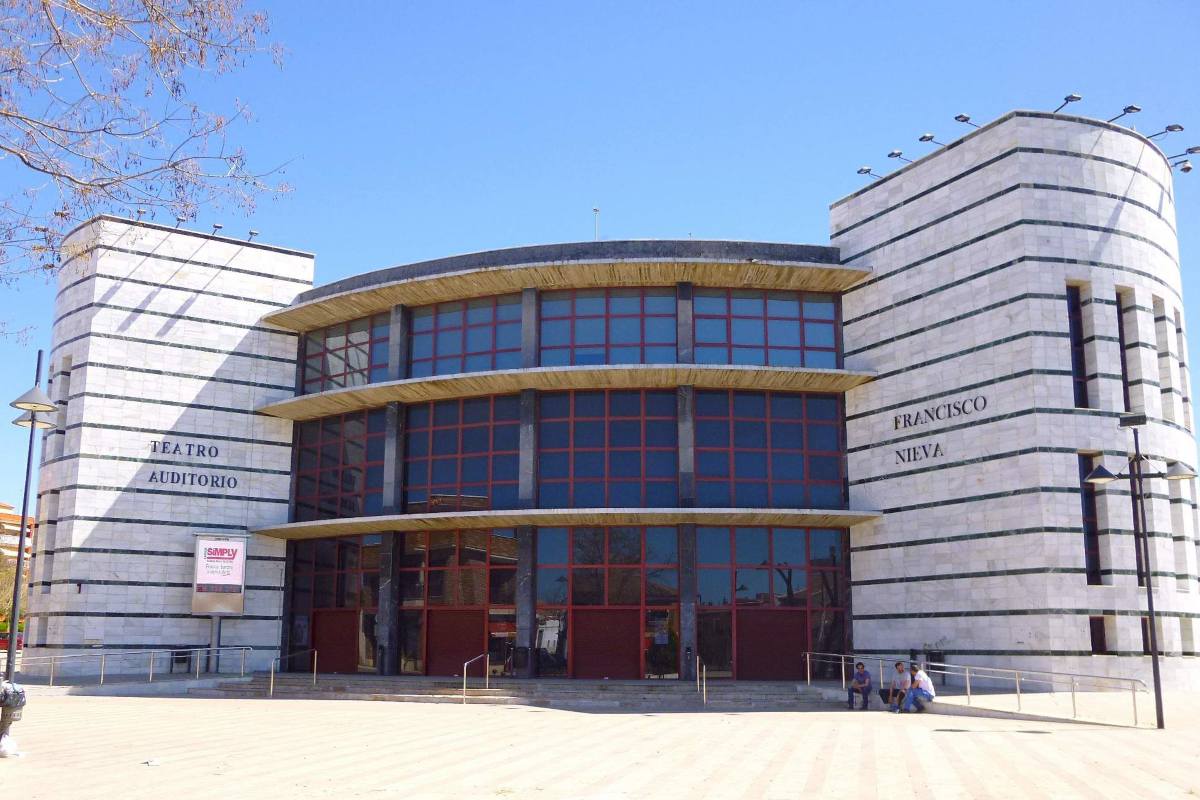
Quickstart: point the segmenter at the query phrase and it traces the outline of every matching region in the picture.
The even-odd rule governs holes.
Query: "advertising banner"
[[[192,608],[193,614],[214,615],[240,615],[244,613],[245,570],[247,539],[239,537],[224,537],[203,535],[197,537]]]

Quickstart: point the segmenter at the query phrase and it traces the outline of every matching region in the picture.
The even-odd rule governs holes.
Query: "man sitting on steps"
[[[915,704],[918,711],[924,711],[928,703],[935,699],[936,693],[932,682],[924,670],[920,669],[919,665],[914,662],[910,665],[911,679],[911,686],[905,697],[903,708],[905,712],[912,712]]]
[[[850,685],[848,687],[848,706],[850,710],[854,710],[854,696],[856,692],[861,694],[862,698],[861,710],[867,710],[871,689],[871,674],[866,670],[864,662],[857,662],[855,668]]]
[[[892,676],[889,688],[885,689],[881,687],[879,693],[881,699],[892,712],[899,710],[910,687],[911,681],[903,662],[899,661],[894,664],[895,671]]]

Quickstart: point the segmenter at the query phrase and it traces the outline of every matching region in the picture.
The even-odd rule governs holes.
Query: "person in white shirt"
[[[904,663],[897,661],[894,666],[894,671],[888,688],[879,688],[880,699],[888,706],[890,711],[899,711],[911,683],[908,670],[904,668]]]
[[[903,711],[912,712],[915,704],[918,711],[924,711],[926,703],[933,701],[936,696],[933,684],[927,674],[915,662],[910,665],[911,679],[911,686],[905,697]]]

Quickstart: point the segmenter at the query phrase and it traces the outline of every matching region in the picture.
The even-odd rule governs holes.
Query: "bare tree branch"
[[[258,196],[286,191],[286,185],[273,181],[280,169],[252,172],[242,151],[228,146],[227,135],[234,124],[249,117],[244,107],[227,116],[203,108],[189,98],[186,78],[202,74],[222,75],[240,69],[247,59],[267,52],[279,64],[280,48],[258,43],[269,31],[265,13],[244,11],[243,0],[0,0],[0,185],[22,187],[0,203],[0,284],[60,265],[62,236],[74,225],[101,212],[129,214],[137,208],[191,219],[201,204],[233,205],[250,212]],[[0,336],[8,335],[0,322]]]

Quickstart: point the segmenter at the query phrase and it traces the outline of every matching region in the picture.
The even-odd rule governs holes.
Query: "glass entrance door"
[[[677,678],[679,674],[679,567],[678,530],[674,527],[582,527],[578,528],[540,528],[537,533],[537,645],[536,662],[541,676],[559,675],[586,678]]]

